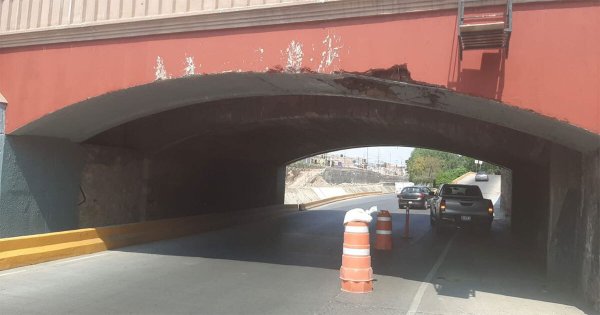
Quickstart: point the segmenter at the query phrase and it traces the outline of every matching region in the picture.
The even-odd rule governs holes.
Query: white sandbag
[[[344,224],[354,221],[355,222],[361,222],[370,223],[372,219],[371,214],[371,213],[376,212],[377,212],[377,206],[372,206],[369,210],[365,210],[361,208],[357,208],[349,210],[346,214],[344,218]]]

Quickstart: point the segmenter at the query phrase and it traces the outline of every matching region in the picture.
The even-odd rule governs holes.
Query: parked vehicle
[[[479,187],[475,185],[444,184],[440,188],[438,192],[430,201],[430,224],[438,229],[445,225],[473,225],[481,227],[488,231],[491,229],[491,225],[494,217],[494,210],[492,201],[488,199],[484,199],[481,191]]]
[[[408,204],[412,208],[427,209],[428,201],[432,196],[430,189],[426,187],[413,186],[409,186],[402,189],[402,190],[398,195],[398,200],[399,208],[406,208]]]
[[[488,174],[482,171],[478,171],[475,177],[475,181],[488,181],[489,179],[489,178]]]

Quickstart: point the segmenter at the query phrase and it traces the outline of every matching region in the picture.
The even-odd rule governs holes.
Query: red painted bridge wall
[[[7,132],[11,132],[49,113],[82,100],[109,92],[148,83],[154,81],[158,56],[162,58],[168,75],[174,78],[184,75],[185,57],[192,57],[198,74],[232,71],[264,71],[268,68],[288,65],[288,49],[294,51],[292,42],[301,45],[303,67],[326,73],[339,70],[360,71],[406,63],[415,80],[447,86],[458,91],[495,99],[553,117],[600,134],[600,5],[597,1],[516,5],[509,56],[504,60],[497,50],[465,52],[463,61],[459,62],[457,57],[456,14],[455,10],[418,13],[268,27],[185,33],[181,34],[4,49],[0,51],[0,90],[8,100],[7,117]]]

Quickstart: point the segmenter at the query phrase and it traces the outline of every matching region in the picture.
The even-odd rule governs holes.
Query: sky
[[[367,158],[367,150],[368,154],[369,163],[375,163],[378,161],[392,163],[405,165],[405,164],[414,148],[412,147],[393,147],[388,146],[384,147],[368,147],[349,149],[331,152],[330,154],[342,154],[346,155],[350,157],[358,157]]]

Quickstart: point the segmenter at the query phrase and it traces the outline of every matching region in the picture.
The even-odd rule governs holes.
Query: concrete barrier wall
[[[0,270],[7,269],[102,251],[137,244],[184,236],[274,217],[298,211],[297,205],[288,206],[279,205],[224,213],[215,213],[195,216],[144,222],[95,228],[90,228],[42,234],[0,239]]]
[[[372,192],[390,193],[394,193],[394,187],[385,185],[378,184],[376,185],[367,185],[345,186],[321,187],[290,188],[287,188],[285,192],[285,204],[293,204],[308,203],[330,198],[347,195]]]

